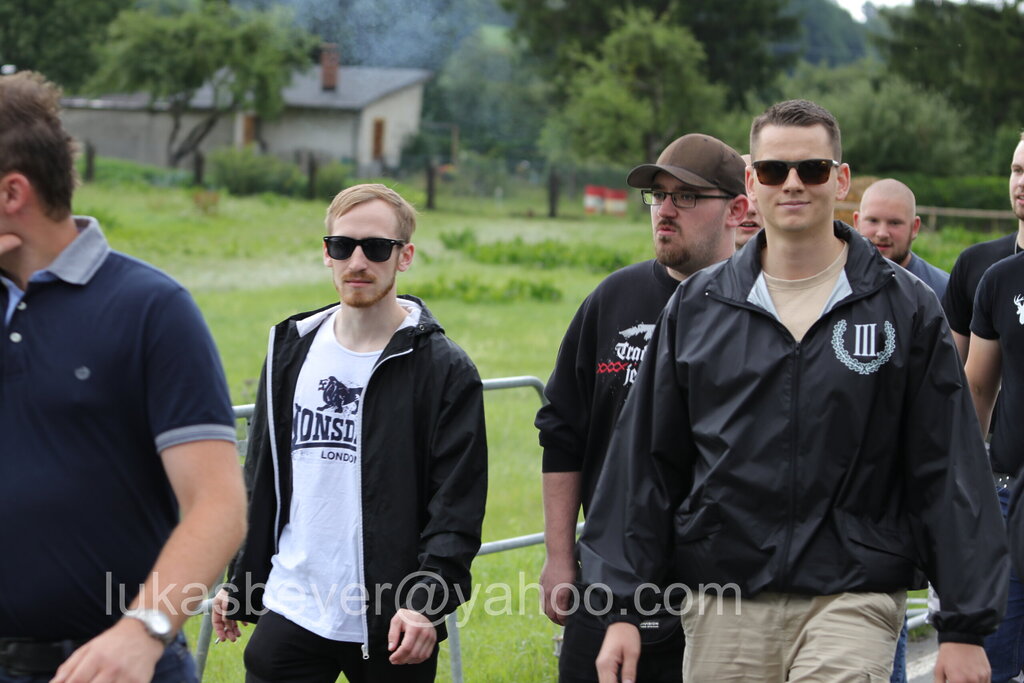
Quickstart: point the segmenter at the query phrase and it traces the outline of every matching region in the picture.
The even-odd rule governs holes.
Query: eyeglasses
[[[708,195],[682,191],[669,193],[664,191],[654,190],[641,190],[641,196],[642,200],[646,205],[653,206],[657,206],[663,204],[669,197],[674,206],[681,209],[692,208],[695,206],[698,199],[732,199],[733,197],[729,195]]]
[[[384,238],[370,238],[358,239],[342,236],[324,236],[324,241],[328,255],[334,260],[345,260],[350,258],[357,246],[361,247],[366,258],[373,262],[385,262],[391,257],[394,247],[406,245],[406,241]]]
[[[789,176],[790,169],[796,168],[800,181],[807,185],[819,185],[825,183],[829,178],[833,167],[839,167],[840,163],[831,159],[809,159],[797,161],[763,160],[751,163],[760,183],[764,185],[775,186],[783,184]]]

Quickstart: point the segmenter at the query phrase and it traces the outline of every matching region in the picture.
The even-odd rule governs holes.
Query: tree
[[[890,71],[932,92],[943,94],[955,105],[964,109],[977,129],[990,130],[1006,124],[1018,125],[1024,118],[1024,91],[1016,87],[1017,70],[1024,57],[1024,16],[1013,1],[996,6],[972,2],[962,4],[939,0],[915,0],[912,6],[905,8],[881,9],[880,13],[889,26],[890,33],[874,37]]]
[[[464,40],[448,60],[438,77],[439,97],[434,99],[445,109],[434,113],[437,118],[458,125],[462,146],[484,153],[527,158],[536,153],[536,141],[547,113],[549,89],[516,45],[509,40],[507,29],[497,26],[484,26]]]
[[[802,64],[783,86],[783,98],[803,97],[819,103],[835,115],[841,127],[844,160],[850,163],[855,175],[917,172],[932,175],[955,175],[972,170],[976,162],[970,139],[963,132],[968,126],[962,112],[939,94],[929,92],[897,76],[891,76],[879,62],[864,61],[837,68]]]
[[[853,19],[848,12],[840,7],[832,0],[790,0],[790,11],[800,18],[802,34],[798,50],[803,59],[813,64],[823,63],[833,66],[854,62],[865,57],[867,51],[864,27]]]
[[[50,80],[61,85],[67,91],[73,91],[81,86],[96,67],[96,59],[92,51],[94,45],[100,42],[107,26],[121,10],[132,5],[132,0],[5,0],[0,5],[0,63],[10,63],[20,68],[41,72]]]
[[[291,17],[281,10],[261,11],[236,9],[225,4],[210,2],[196,8],[167,12],[145,9],[122,12],[110,26],[107,39],[100,49],[100,67],[88,86],[91,92],[148,93],[151,111],[168,111],[174,123],[167,144],[168,163],[174,167],[194,152],[222,116],[239,111],[251,111],[266,119],[276,116],[284,105],[281,93],[295,70],[307,66],[315,41],[306,33],[294,27]],[[194,110],[191,103],[196,94],[205,84],[213,92],[208,109]],[[182,131],[185,113],[199,113],[199,121],[186,132]]]
[[[645,8],[615,9],[608,17],[618,27],[606,36],[597,47],[596,54],[582,54],[577,57],[579,67],[570,81],[565,108],[549,120],[542,138],[549,153],[555,159],[568,157],[582,160],[621,163],[628,160],[654,160],[667,143],[684,133],[699,130],[721,112],[724,98],[723,88],[709,83],[701,71],[704,58],[704,50],[687,29],[672,24]]]
[[[702,68],[706,78],[725,87],[730,106],[744,104],[751,94],[768,92],[779,72],[795,63],[797,55],[783,46],[798,39],[798,20],[785,12],[789,0],[733,0],[729,2],[708,2],[704,0],[642,0],[609,2],[605,0],[501,0],[502,5],[515,15],[515,34],[525,40],[530,50],[546,68],[548,75],[561,82],[569,81],[577,62],[574,55],[593,54],[608,34],[618,26],[614,20],[615,13],[626,7],[645,9],[659,18],[659,23],[687,29],[704,47],[706,58]],[[658,30],[662,26],[649,26],[650,31]]]

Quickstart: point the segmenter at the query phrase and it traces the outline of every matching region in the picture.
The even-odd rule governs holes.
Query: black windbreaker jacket
[[[942,640],[977,643],[998,625],[1006,600],[1009,568],[1005,534],[982,439],[962,368],[935,293],[916,277],[881,257],[873,246],[843,223],[835,222],[835,234],[849,244],[847,264],[822,315],[798,344],[777,317],[759,272],[764,233],[728,261],[699,272],[681,284],[662,315],[616,429],[581,542],[584,582],[610,586],[617,604],[613,619],[635,621],[633,593],[642,582],[680,583],[695,591],[710,584],[735,584],[744,596],[769,591],[824,595],[850,591],[893,591],[922,586],[922,573],[936,586],[942,606],[934,621]]]
[[[386,656],[388,624],[400,606],[426,614],[437,627],[439,640],[446,636],[443,617],[470,597],[470,564],[479,548],[486,495],[487,454],[481,379],[467,354],[445,336],[441,327],[418,298],[402,296],[422,306],[420,324],[397,331],[379,358],[363,395],[362,494],[364,573],[369,599],[366,613],[370,656]],[[256,620],[263,609],[263,587],[290,511],[292,408],[296,381],[320,322],[337,304],[308,313],[297,314],[271,329],[268,357],[261,375],[244,466],[249,494],[248,535],[232,566],[228,590],[240,609],[231,617],[247,621]]]

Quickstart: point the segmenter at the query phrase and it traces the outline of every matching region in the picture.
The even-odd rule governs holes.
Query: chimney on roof
[[[321,47],[320,59],[321,67],[321,87],[323,91],[335,91],[337,88],[339,64],[339,52],[338,45],[334,43],[324,43]]]

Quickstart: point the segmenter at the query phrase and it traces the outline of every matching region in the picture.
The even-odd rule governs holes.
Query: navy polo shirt
[[[219,356],[199,311],[186,289],[158,269],[110,249],[95,219],[75,218],[80,234],[46,270],[32,275],[24,293],[0,275],[0,402],[0,612],[0,637],[89,638],[113,624],[140,588],[178,519],[177,505],[159,454],[170,446],[207,439],[235,441],[234,418]]]

